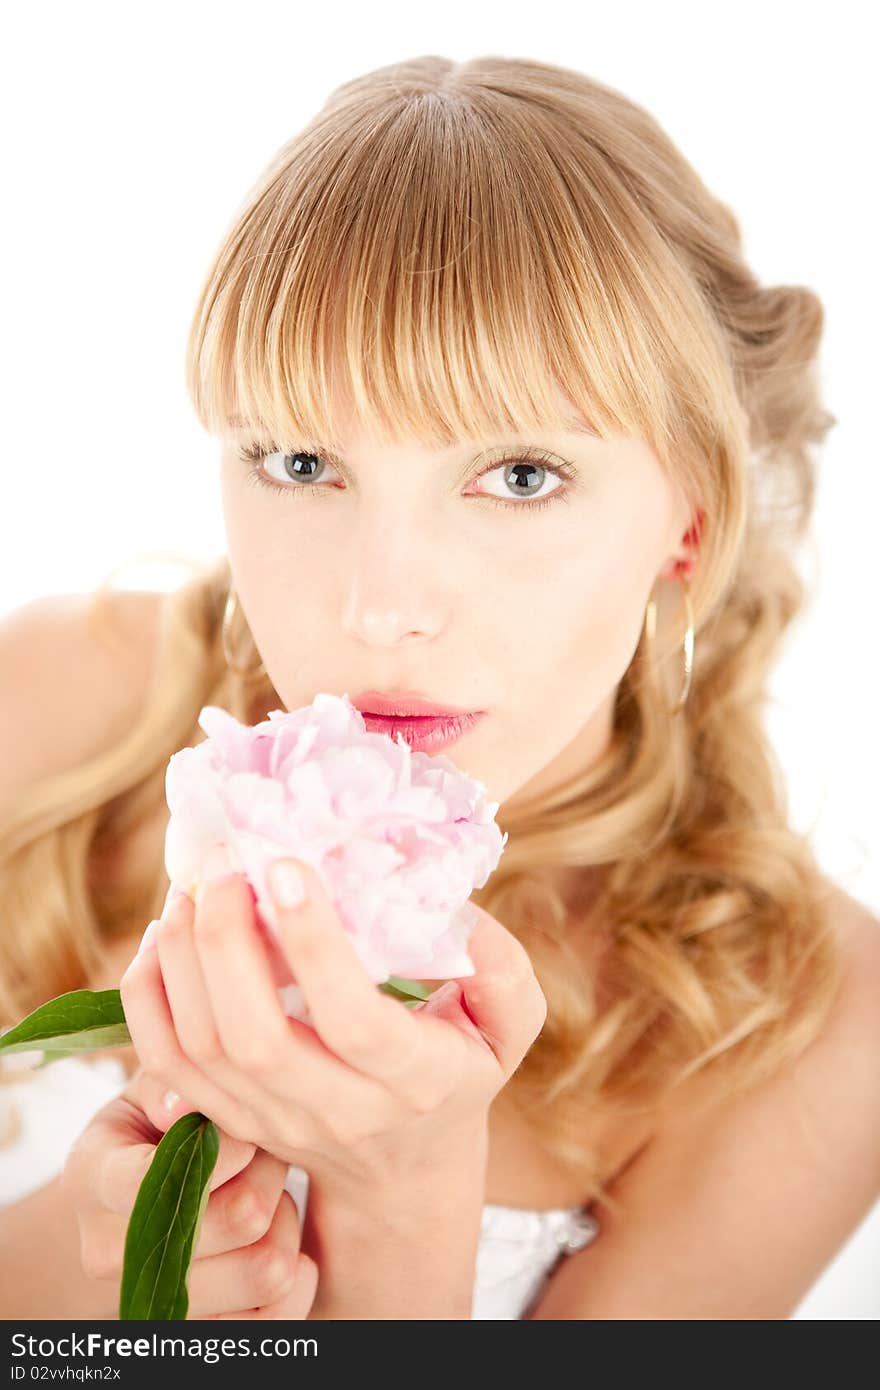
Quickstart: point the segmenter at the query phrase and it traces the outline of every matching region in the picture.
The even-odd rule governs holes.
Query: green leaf
[[[53,1053],[66,1053],[129,1045],[132,1041],[126,1024],[119,989],[100,991],[78,990],[63,994],[43,1004],[0,1037],[0,1052],[12,1053],[38,1049]]]
[[[428,998],[432,991],[418,982],[391,975],[386,982],[378,986],[379,990],[403,1001],[419,1002]]]
[[[188,1276],[209,1194],[209,1182],[219,1154],[219,1133],[212,1121],[195,1111],[181,1116],[162,1137],[140,1188],[129,1219],[124,1252],[119,1314],[120,1320],[185,1320],[188,1309]]]

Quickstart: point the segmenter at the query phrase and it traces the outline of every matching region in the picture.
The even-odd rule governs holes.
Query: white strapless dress
[[[18,1081],[14,1073],[32,1065],[34,1054],[21,1054],[0,1060],[0,1160],[0,1207],[11,1204],[53,1179],[61,1171],[72,1144],[97,1111],[125,1087],[125,1071],[116,1058],[96,1056],[86,1061],[73,1057],[60,1059]],[[523,1209],[487,1204],[483,1207],[472,1310],[473,1319],[519,1319],[527,1315],[560,1259],[593,1241],[600,1229],[595,1217],[585,1208]],[[306,1213],[309,1177],[301,1168],[290,1167],[286,1187],[295,1200],[301,1217]]]

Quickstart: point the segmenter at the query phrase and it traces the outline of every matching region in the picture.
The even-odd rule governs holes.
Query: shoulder
[[[790,1195],[783,1207],[798,1196],[814,1210],[817,1225],[823,1221],[842,1238],[880,1196],[880,916],[828,879],[828,924],[838,940],[842,965],[840,986],[822,1029],[801,1053],[743,1094],[720,1099],[709,1095],[711,1080],[684,1085],[680,1099],[669,1107],[652,1139],[658,1158],[691,1152],[696,1162],[712,1151],[720,1161],[753,1168],[755,1184],[776,1183]]]
[[[72,658],[86,659],[85,676],[117,674],[122,670],[146,677],[159,628],[163,604],[167,596],[163,591],[104,589],[83,592],[41,595],[0,616],[0,654],[3,658],[4,690],[48,674],[54,677],[76,678],[77,670],[60,668],[59,663]]]
[[[826,879],[828,924],[837,941],[842,961],[841,984],[823,1029],[801,1056],[784,1071],[786,1076],[795,1078],[817,1104],[826,1107],[830,1118],[839,1106],[842,1118],[848,1109],[868,1144],[874,1146],[875,1164],[880,1171],[880,915],[832,881]],[[856,1118],[859,1109],[864,1109],[864,1116]]]
[[[537,1311],[537,1317],[787,1318],[880,1196],[880,920],[872,910],[829,883],[829,921],[843,951],[841,983],[823,1029],[801,1053],[744,1093],[719,1098],[713,1078],[689,1077],[658,1116],[653,1135],[611,1188],[612,1204],[600,1203],[601,1239],[571,1258]]]
[[[852,973],[857,974],[860,969],[867,968],[869,972],[873,971],[873,983],[877,984],[877,973],[880,968],[880,914],[842,890],[838,885],[830,884],[837,928],[846,959]]]
[[[159,590],[111,590],[39,596],[0,617],[0,671],[4,672],[0,694],[0,752],[4,769],[0,806],[0,821],[13,809],[22,793],[46,777],[59,775],[96,756],[125,734],[146,696],[156,650],[165,593]]]
[[[880,916],[833,881],[826,878],[828,927],[837,941],[842,965],[841,984],[821,1032],[800,1055],[755,1089],[755,1105],[763,1094],[781,1096],[787,1091],[824,1111],[829,1120],[836,1106],[855,1115],[856,1109],[864,1109],[863,1136],[866,1145],[874,1147],[875,1161],[880,1165]],[[680,1098],[671,1102],[667,1114],[672,1126],[687,1125],[692,1114],[696,1124],[701,1102],[710,1099],[711,1082],[695,1078],[681,1088]],[[741,1105],[744,1111],[749,1107],[749,1092],[738,1102],[731,1102],[731,1108]]]
[[[837,1079],[837,1087],[844,1102],[865,1107],[864,1126],[875,1145],[875,1162],[880,1173],[880,915],[832,883],[830,900],[831,923],[837,934],[844,965],[841,988],[825,1028],[806,1055],[807,1074],[817,1088],[833,1073]]]

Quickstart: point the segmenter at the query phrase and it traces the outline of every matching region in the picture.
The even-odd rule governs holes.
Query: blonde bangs
[[[527,123],[516,104],[481,90],[464,101],[408,100],[395,89],[359,119],[332,104],[278,155],[229,232],[201,290],[187,353],[188,387],[202,426],[222,439],[237,416],[278,447],[320,445],[341,451],[339,408],[353,410],[367,432],[380,443],[416,437],[430,447],[545,429],[638,434],[650,442],[662,464],[682,472],[689,453],[675,399],[693,400],[700,390],[679,368],[683,315],[690,328],[692,376],[718,349],[693,286],[632,200],[609,196],[602,170],[587,141],[575,151],[557,138],[551,112],[532,111]],[[572,408],[561,412],[554,389],[559,388]],[[345,151],[333,162],[328,148]]]

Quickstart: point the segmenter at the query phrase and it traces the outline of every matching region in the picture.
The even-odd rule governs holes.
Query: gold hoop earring
[[[694,637],[693,611],[690,597],[689,584],[685,580],[680,585],[687,615],[687,626],[683,641],[684,657],[684,677],[681,691],[675,704],[666,711],[670,717],[676,715],[684,708],[690,688],[693,665]],[[656,601],[652,594],[646,609],[645,624],[648,640],[653,646],[656,630]]]
[[[225,606],[222,627],[222,640],[224,656],[228,666],[232,671],[240,675],[252,676],[265,669],[261,658],[256,664],[246,665],[236,663],[230,653],[230,641],[232,625],[236,611],[239,607],[236,592],[230,587]]]

